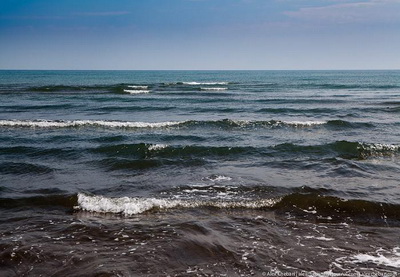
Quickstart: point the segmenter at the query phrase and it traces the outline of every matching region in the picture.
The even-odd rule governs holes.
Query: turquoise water
[[[206,275],[265,275],[269,273],[291,273],[327,276],[331,273],[352,274],[384,273],[393,276],[399,270],[400,184],[400,71],[0,71],[0,210],[2,214],[0,256],[1,276],[37,276],[50,271],[59,276]]]

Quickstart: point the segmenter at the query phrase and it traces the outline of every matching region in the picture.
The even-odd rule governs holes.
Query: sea
[[[36,71],[0,70],[0,276],[327,276],[400,276],[400,71]]]

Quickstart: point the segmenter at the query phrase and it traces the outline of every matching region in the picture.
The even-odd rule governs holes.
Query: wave
[[[112,112],[123,112],[152,111],[161,111],[174,110],[178,108],[175,106],[150,106],[152,105],[144,106],[136,106],[130,105],[132,106],[104,106],[96,108],[90,109],[90,111]]]
[[[141,170],[173,165],[186,166],[203,166],[208,163],[216,161],[227,160],[238,160],[252,158],[255,164],[257,162],[270,166],[282,166],[279,162],[285,162],[293,157],[307,157],[311,159],[317,159],[321,162],[329,163],[335,166],[339,163],[344,166],[348,164],[348,160],[364,160],[385,157],[391,157],[400,155],[400,146],[388,144],[371,144],[358,142],[338,141],[336,142],[318,145],[299,145],[288,143],[265,147],[237,146],[212,146],[190,145],[176,146],[161,144],[119,144],[96,147],[89,150],[93,153],[98,154],[105,158],[97,161],[103,166],[112,170]],[[300,162],[294,166],[302,166]],[[274,158],[272,165],[270,159]],[[219,181],[224,179],[216,179]]]
[[[361,160],[366,159],[373,157],[377,157],[392,156],[400,154],[400,145],[389,144],[371,143],[358,142],[340,141],[335,142],[326,144],[318,145],[298,145],[290,143],[286,143],[277,145],[272,148],[282,153],[285,152],[293,154],[299,154],[297,153],[316,155],[329,155],[338,156],[347,159],[357,159]]]
[[[260,186],[255,187],[229,186],[218,184],[204,187],[190,186],[160,193],[164,196],[144,197],[110,197],[102,195],[95,195],[82,192],[74,194],[63,194],[58,190],[28,192],[41,195],[13,198],[0,198],[0,208],[6,209],[34,207],[54,209],[58,207],[77,212],[81,211],[128,216],[164,211],[174,209],[210,209],[237,210],[262,210],[273,212],[278,216],[290,217],[300,220],[310,220],[320,222],[350,222],[358,224],[388,226],[400,226],[400,204],[378,202],[362,199],[349,199],[338,197],[341,192],[330,190],[305,187],[291,188],[275,188]]]
[[[300,145],[287,143],[264,147],[242,146],[222,146],[186,145],[147,144],[143,143],[135,144],[118,144],[101,146],[85,150],[97,155],[93,161],[108,170],[114,171],[127,170],[131,172],[136,170],[140,171],[170,166],[189,167],[195,167],[209,165],[218,162],[227,161],[248,161],[250,157],[254,165],[283,168],[294,167],[304,170],[311,168],[310,161],[319,161],[317,165],[331,165],[332,169],[349,170],[348,174],[362,174],[365,170],[362,165],[357,165],[352,161],[359,161],[371,159],[394,157],[400,155],[400,146],[387,144],[371,144],[356,142],[338,141],[331,143],[316,145]],[[215,177],[216,182],[230,179],[222,177]],[[302,157],[304,162],[299,161],[295,163],[290,161]]]
[[[142,143],[138,144],[123,144],[103,146],[92,149],[93,152],[103,154],[114,157],[132,157],[143,158],[141,159],[156,157],[160,158],[164,157],[168,158],[191,157],[218,156],[224,156],[246,154],[257,154],[259,150],[254,147],[241,147],[221,146],[217,147],[207,146],[187,145],[181,146],[170,146],[162,144],[149,144]]]
[[[25,91],[32,92],[87,92],[122,92],[123,88],[127,86],[124,84],[111,84],[109,85],[53,85],[37,86],[29,87],[25,88]]]
[[[133,122],[115,121],[93,120],[75,120],[71,121],[55,120],[0,120],[0,126],[7,127],[15,127],[38,128],[56,128],[89,127],[116,128],[163,128],[171,126],[176,126],[181,124],[184,122],[152,122],[154,123],[146,122]]]
[[[349,218],[357,223],[385,225],[395,224],[396,226],[400,224],[400,205],[396,204],[382,203],[358,199],[344,199],[334,196],[321,195],[320,193],[292,193],[281,198],[281,200],[274,205],[274,208],[277,212],[286,214],[289,213],[293,216],[318,219],[323,220],[333,221],[337,220],[341,221],[347,218]]]
[[[144,90],[148,89],[149,86],[145,85],[128,85],[129,89],[130,88],[142,90]]]
[[[123,91],[130,94],[146,94],[150,92],[150,90],[130,90],[124,89]]]
[[[142,90],[146,90],[150,87],[147,85],[131,85],[120,83],[122,84],[116,84],[94,85],[53,85],[37,86],[27,87],[23,89],[23,91],[32,92],[59,92],[72,93],[77,92],[82,93],[86,92],[89,93],[95,93],[99,92],[104,93],[125,93],[129,91],[129,90],[133,91]]]
[[[106,84],[80,85],[67,85],[63,84],[57,85],[52,84],[46,85],[40,85],[28,87],[5,87],[3,90],[12,92],[16,90],[30,92],[43,92],[47,93],[52,92],[64,92],[68,93],[79,92],[101,92],[120,93],[124,93],[124,89],[146,90],[150,87],[154,88],[171,87],[178,86],[181,88],[185,86],[191,87],[196,86],[224,86],[235,83],[224,81],[184,81],[186,82],[179,81],[175,82],[170,82],[132,85],[128,83]],[[362,89],[369,90],[391,90],[400,88],[400,85],[384,84],[362,84],[354,83],[356,84],[326,83],[315,83],[293,84],[282,85],[275,83],[266,83],[264,84],[249,84],[248,88],[255,88],[263,90],[278,87],[291,87],[303,89],[315,89],[338,90],[358,90]]]
[[[102,196],[92,196],[81,193],[78,193],[78,205],[74,208],[86,211],[102,213],[111,213],[120,214],[127,216],[144,213],[145,212],[155,210],[161,210],[177,208],[194,208],[205,207],[227,209],[243,208],[250,209],[258,209],[262,208],[273,207],[278,200],[274,199],[264,199],[249,201],[223,201],[201,200],[181,200],[157,198],[142,198],[132,197],[110,198]]]
[[[130,197],[118,197],[114,198],[96,195],[90,195],[83,193],[78,193],[77,198],[77,204],[74,209],[100,213],[110,213],[128,216],[150,212],[172,209],[212,208],[225,209],[246,209],[261,210],[265,209],[273,211],[279,214],[289,214],[298,218],[313,218],[318,220],[331,222],[338,221],[344,221],[350,219],[357,223],[373,225],[400,225],[400,205],[374,202],[365,200],[353,199],[343,199],[338,197],[321,195],[320,193],[297,193],[295,192],[281,197],[277,197],[250,199],[241,199],[238,195],[234,200],[214,199],[180,199],[160,198],[152,197],[148,198]]]
[[[281,127],[301,128],[318,126],[339,127],[345,128],[370,127],[375,126],[371,123],[355,122],[350,122],[341,120],[319,121],[289,121],[273,120],[265,121],[239,120],[224,119],[220,120],[199,121],[195,120],[178,121],[160,122],[144,122],[122,121],[92,120],[74,120],[70,121],[58,120],[0,120],[0,127],[16,127],[39,128],[60,128],[83,127],[123,128],[160,128],[176,126],[177,127],[207,127],[230,128],[254,128],[264,127],[268,128]],[[118,110],[118,107],[107,107],[113,110]]]
[[[257,128],[261,127],[272,128],[281,127],[298,128],[302,128],[324,126],[331,127],[354,128],[362,128],[371,127],[375,126],[371,123],[357,122],[352,122],[340,120],[336,120],[320,121],[316,120],[310,121],[305,120],[303,121],[291,121],[273,120],[263,121],[245,120],[241,120],[221,119],[223,120],[209,121],[186,121],[184,125],[187,126],[211,126],[227,128]]]
[[[229,83],[227,82],[177,82],[176,84],[193,85],[226,85]]]
[[[51,173],[55,170],[47,166],[35,164],[24,162],[3,162],[1,163],[0,164],[0,173],[5,174],[14,174],[18,175],[27,174],[46,174]]]
[[[205,91],[224,91],[228,89],[229,88],[223,87],[201,87],[200,90]]]
[[[155,151],[164,149],[168,147],[168,145],[164,144],[154,144],[149,146],[148,145],[148,150],[151,151]]]
[[[207,121],[186,121],[185,126],[197,126],[227,128],[248,128],[257,127],[255,128],[262,127],[308,127],[326,124],[328,121],[285,121],[275,120],[263,121],[245,120],[241,120],[221,119],[223,120]]]
[[[361,253],[355,255],[351,257],[350,258],[352,263],[359,264],[373,263],[377,265],[382,265],[391,267],[398,268],[400,269],[400,247],[395,247],[390,251],[384,250],[381,248],[376,251],[376,253],[361,254]]]

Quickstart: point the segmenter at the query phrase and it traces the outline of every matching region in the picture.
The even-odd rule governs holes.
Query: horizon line
[[[399,71],[400,68],[396,69],[356,69],[358,68],[350,69],[293,69],[22,69],[24,68],[18,69],[10,69],[0,68],[0,71]]]

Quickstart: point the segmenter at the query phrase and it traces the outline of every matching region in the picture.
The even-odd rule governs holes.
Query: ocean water
[[[372,276],[398,276],[400,269],[400,71],[0,71],[0,276]]]

